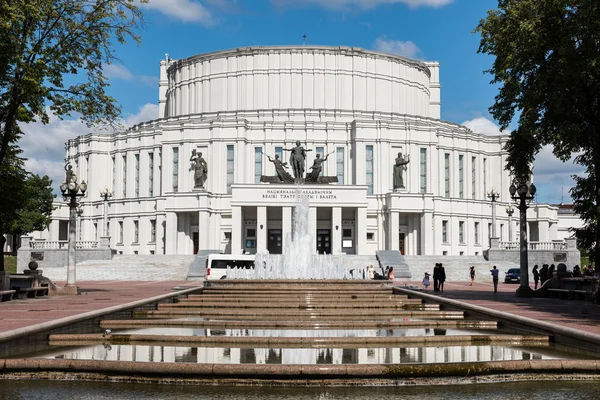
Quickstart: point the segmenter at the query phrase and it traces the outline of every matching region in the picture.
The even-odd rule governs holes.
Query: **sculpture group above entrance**
[[[261,182],[272,183],[285,183],[289,184],[308,183],[319,184],[338,183],[337,176],[320,176],[322,169],[322,164],[332,153],[327,154],[324,158],[317,154],[309,173],[304,177],[307,152],[313,151],[310,149],[306,149],[302,146],[300,141],[296,141],[296,146],[290,149],[284,148],[281,150],[291,151],[289,163],[283,162],[277,154],[273,159],[267,155],[268,160],[273,163],[276,171],[276,176],[261,176]],[[290,166],[292,167],[293,177],[287,170]]]

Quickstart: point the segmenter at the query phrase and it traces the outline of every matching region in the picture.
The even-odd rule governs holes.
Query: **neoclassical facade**
[[[517,240],[518,211],[511,220],[505,210],[509,197],[510,176],[504,168],[506,136],[486,136],[440,118],[440,65],[435,62],[423,62],[363,49],[347,47],[285,46],[238,48],[193,56],[185,59],[160,61],[159,118],[111,135],[89,133],[67,142],[67,155],[79,177],[88,183],[88,194],[83,198],[79,239],[91,241],[107,234],[112,248],[124,254],[189,254],[206,249],[235,253],[268,250],[277,254],[285,250],[285,237],[292,231],[295,184],[261,182],[261,176],[272,177],[277,175],[272,159],[277,155],[287,163],[297,140],[307,151],[305,170],[309,172],[317,153],[323,158],[321,176],[337,177],[337,183],[300,185],[300,191],[310,199],[309,228],[314,235],[315,252],[372,255],[378,250],[399,250],[406,255],[480,255],[488,247],[492,232],[492,204],[487,194],[493,187],[500,194],[496,202],[496,236],[505,241]],[[547,241],[557,238],[557,208],[539,204],[529,210],[530,240]],[[59,240],[66,234],[67,210],[61,207],[45,236],[48,240]],[[200,155],[206,163],[202,188],[197,185],[199,175],[193,165]],[[114,194],[105,204],[98,193],[106,187]],[[108,233],[104,232],[104,209],[107,205]],[[405,164],[394,166],[401,152]]]

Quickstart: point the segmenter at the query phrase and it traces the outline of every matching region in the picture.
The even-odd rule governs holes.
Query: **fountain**
[[[365,269],[349,270],[344,267],[343,255],[320,254],[314,255],[314,238],[309,229],[308,223],[309,219],[309,201],[307,196],[302,195],[300,186],[296,186],[296,195],[292,224],[292,233],[287,235],[285,239],[285,254],[279,255],[272,255],[267,251],[257,253],[255,259],[255,269],[233,268],[227,268],[227,278],[232,279],[360,279],[365,279]]]

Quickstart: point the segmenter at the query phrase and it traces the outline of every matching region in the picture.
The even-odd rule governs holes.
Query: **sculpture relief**
[[[306,153],[313,150],[307,150],[302,147],[300,141],[296,141],[296,146],[291,149],[282,148],[283,150],[291,152],[290,157],[290,164],[292,168],[294,175],[295,179],[303,179],[304,177],[305,166],[304,165],[306,157]]]
[[[310,167],[311,171],[306,177],[306,182],[318,182],[318,179],[320,174],[322,170],[322,163],[327,160],[327,158],[334,152],[331,152],[321,159],[320,154],[316,154],[316,158],[314,159],[313,166]]]
[[[198,154],[194,148],[191,155],[190,160],[192,162],[192,166],[194,170],[194,188],[198,188],[200,189],[204,188],[204,184],[207,178],[207,174],[208,170],[206,161],[203,159],[201,151]]]
[[[280,181],[284,183],[293,183],[294,179],[286,170],[288,167],[288,163],[282,162],[278,155],[276,154],[274,159],[267,155],[268,160],[274,164],[277,175]]]
[[[410,155],[405,156],[399,151],[398,156],[395,160],[395,163],[393,169],[393,189],[404,189],[405,187],[403,179],[403,174],[404,166],[410,162]]]

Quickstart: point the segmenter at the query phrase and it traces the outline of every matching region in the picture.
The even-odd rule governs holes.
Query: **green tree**
[[[487,17],[480,22],[475,31],[482,35],[478,52],[495,56],[492,68],[487,72],[493,75],[492,84],[499,84],[499,91],[490,112],[504,130],[518,114],[518,127],[512,132],[506,147],[508,154],[506,167],[513,175],[518,183],[528,179],[535,156],[543,145],[552,145],[554,154],[564,162],[574,157],[574,162],[586,168],[587,177],[574,177],[576,185],[571,191],[576,210],[585,222],[584,232],[580,233],[581,242],[589,251],[590,257],[596,262],[600,261],[600,99],[600,0],[499,0],[497,9],[488,11]]]
[[[149,0],[0,0],[0,172],[16,179],[15,171],[11,163],[10,150],[22,133],[18,124],[40,121],[47,124],[50,112],[60,117],[76,113],[89,124],[115,124],[120,114],[120,109],[115,100],[104,91],[110,85],[103,73],[103,65],[116,61],[115,44],[124,43],[128,40],[140,41],[137,31],[143,24],[143,15],[137,5]],[[5,232],[11,208],[12,184],[1,184],[0,194],[0,239]]]
[[[17,212],[11,222],[6,229],[6,233],[19,236],[39,230],[45,229],[50,221],[53,208],[52,204],[55,197],[52,191],[52,180],[47,176],[41,177],[35,174],[29,174],[23,183],[22,189],[22,195],[23,199]]]

